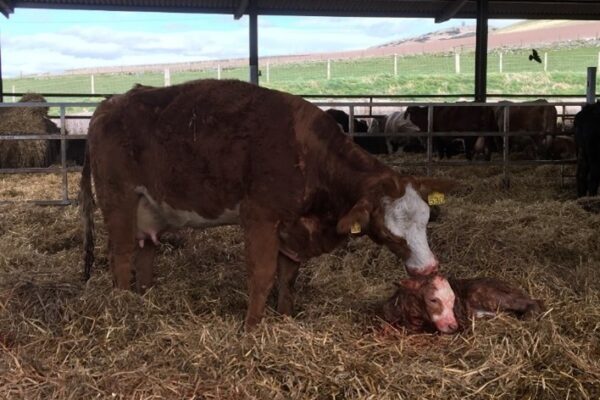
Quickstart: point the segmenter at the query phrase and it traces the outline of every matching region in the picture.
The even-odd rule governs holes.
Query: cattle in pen
[[[425,138],[421,137],[406,136],[401,134],[420,132],[419,127],[414,124],[409,119],[405,118],[404,113],[400,111],[396,111],[386,115],[374,116],[369,126],[368,132],[372,134],[378,134],[382,133],[386,135],[385,140],[388,154],[393,154],[400,150],[404,152],[422,152],[426,150]]]
[[[473,134],[480,132],[497,132],[497,127],[492,108],[487,106],[467,105],[451,105],[447,106],[433,106],[432,132],[469,132]],[[459,153],[457,142],[463,142],[465,157],[471,161],[476,155],[482,154],[486,160],[490,160],[493,147],[493,140],[489,137],[479,136],[462,136],[434,136],[432,141],[434,149],[438,153],[439,159],[450,158]],[[410,106],[405,110],[405,118],[409,119],[424,132],[428,132],[428,107]]]
[[[388,151],[385,138],[374,135],[370,136],[354,136],[353,141],[371,154],[386,154]],[[325,112],[334,118],[334,119],[345,133],[350,133],[350,116],[344,111],[336,109],[327,109]],[[353,118],[353,133],[370,133],[368,125],[364,120]]]
[[[528,158],[544,158],[545,154],[551,147],[551,141],[557,130],[557,114],[556,107],[543,99],[539,99],[532,102],[533,104],[521,105],[507,101],[503,101],[499,103],[500,105],[494,108],[496,123],[500,132],[504,130],[504,109],[509,109],[508,132],[515,132],[520,135],[511,136],[509,140],[510,150],[525,152],[528,154]],[[512,105],[509,107],[505,107],[501,104]]]
[[[300,263],[332,250],[353,235],[365,235],[375,242],[387,247],[402,260],[408,273],[415,275],[433,274],[440,264],[428,245],[426,228],[429,217],[428,194],[433,190],[443,192],[451,188],[453,182],[402,175],[363,150],[342,132],[332,117],[301,97],[238,81],[201,80],[163,88],[136,87],[124,94],[111,97],[100,104],[92,117],[88,137],[88,150],[81,178],[81,200],[84,226],[85,272],[89,276],[94,254],[92,178],[108,236],[110,268],[116,288],[128,289],[134,271],[138,291],[143,291],[152,284],[152,266],[158,242],[165,231],[186,227],[202,228],[230,224],[240,224],[243,231],[249,294],[245,325],[249,330],[261,320],[267,298],[277,275],[279,292],[277,310],[284,315],[293,311],[293,287]]]

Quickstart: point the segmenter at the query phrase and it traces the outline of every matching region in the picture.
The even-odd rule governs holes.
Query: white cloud
[[[7,77],[18,75],[61,71],[74,68],[184,62],[213,59],[248,57],[248,39],[247,18],[234,23],[229,16],[218,24],[213,22],[197,28],[198,24],[156,24],[156,31],[144,31],[124,30],[121,26],[113,28],[97,25],[73,25],[47,33],[26,33],[18,34],[2,33],[3,71]],[[308,18],[272,19],[268,17],[259,17],[259,52],[261,56],[336,51],[365,48],[401,38],[443,28],[429,20],[376,18]],[[453,25],[461,23],[454,20]]]

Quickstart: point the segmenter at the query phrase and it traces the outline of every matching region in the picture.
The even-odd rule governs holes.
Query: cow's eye
[[[439,299],[435,298],[431,298],[430,300],[429,298],[429,302],[433,304],[435,304],[439,303]]]

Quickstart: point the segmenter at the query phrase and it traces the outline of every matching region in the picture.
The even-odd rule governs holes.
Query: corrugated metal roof
[[[476,18],[476,0],[263,0],[250,0],[248,8],[242,6],[249,0],[22,0],[0,0],[0,10],[7,14],[15,8],[82,9],[103,10],[127,10],[177,12],[218,13],[234,14],[240,7],[247,12],[252,8],[260,15],[352,16],[411,17],[434,18],[438,16],[455,2],[464,3],[453,17],[460,18]],[[488,0],[489,8],[489,18],[540,19],[577,19],[600,20],[600,0]]]

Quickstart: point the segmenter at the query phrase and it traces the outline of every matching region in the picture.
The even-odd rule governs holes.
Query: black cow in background
[[[353,137],[353,141],[371,154],[387,154],[388,150],[385,138],[383,137]],[[327,109],[325,112],[334,118],[344,132],[349,133],[349,123],[350,117],[346,112],[335,109]],[[365,121],[354,118],[354,133],[368,133],[368,125]]]
[[[66,140],[66,153],[67,165],[71,165],[82,166],[84,159],[86,139],[74,139],[72,140]],[[61,140],[51,140],[50,149],[51,156],[50,158],[53,163],[61,163],[61,155],[60,151],[61,147]]]
[[[600,181],[600,102],[596,102],[598,103],[585,105],[580,112],[576,114],[574,123],[575,131],[575,138],[577,146],[577,193],[578,197],[589,195],[595,197],[598,193],[598,188]]]

